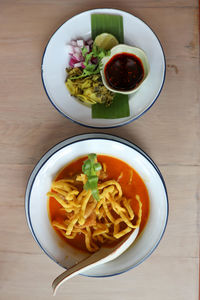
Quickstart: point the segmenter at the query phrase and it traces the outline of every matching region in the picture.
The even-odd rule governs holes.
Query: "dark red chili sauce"
[[[105,67],[105,76],[107,81],[111,88],[122,91],[128,91],[133,89],[137,87],[143,78],[144,76],[144,69],[141,61],[138,57],[133,54],[127,53],[121,53],[113,56],[107,63]]]

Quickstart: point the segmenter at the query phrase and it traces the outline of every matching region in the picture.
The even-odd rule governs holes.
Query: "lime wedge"
[[[103,33],[97,36],[96,37],[94,41],[95,44],[99,47],[106,50],[110,50],[111,49],[118,44],[119,44],[118,40],[111,34],[105,33]]]

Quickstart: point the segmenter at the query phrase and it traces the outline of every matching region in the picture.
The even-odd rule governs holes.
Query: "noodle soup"
[[[98,187],[99,199],[97,200],[93,197],[90,190],[84,192],[84,187],[86,183],[87,176],[83,174],[82,167],[87,158],[86,156],[76,159],[62,169],[57,175],[52,185],[52,190],[48,193],[49,199],[49,215],[52,226],[61,237],[70,245],[84,251],[95,252],[102,246],[108,246],[118,242],[138,226],[140,226],[140,234],[147,222],[149,211],[149,198],[147,189],[143,181],[137,172],[130,166],[126,163],[114,157],[103,155],[97,155],[97,160],[101,166],[101,170],[97,172],[98,176]]]

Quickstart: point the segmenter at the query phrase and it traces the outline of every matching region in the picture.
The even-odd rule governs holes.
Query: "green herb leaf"
[[[102,65],[101,61],[103,57],[109,55],[110,51],[109,51],[102,49],[95,45],[94,44],[92,50],[89,54],[88,51],[85,46],[82,49],[82,54],[84,58],[84,62],[82,63],[86,66],[85,67],[82,74],[78,76],[74,76],[69,79],[73,80],[86,77],[87,76],[94,75],[100,73],[100,68],[101,70]],[[91,61],[92,57],[97,58],[97,63],[95,64],[91,63]]]
[[[130,114],[129,104],[128,95],[120,94],[115,94],[113,101],[111,105],[107,107],[105,104],[96,104],[92,105],[92,118],[107,119],[114,119],[128,117]]]
[[[100,163],[95,163],[94,166],[94,170],[97,172],[101,170],[101,168],[102,168]]]
[[[83,173],[87,176],[87,181],[84,186],[84,189],[87,190],[91,190],[93,196],[97,201],[99,200],[98,183],[98,179],[97,172],[101,170],[102,168],[101,164],[97,162],[97,158],[96,154],[92,153],[88,155],[88,159],[83,162],[82,169]]]
[[[85,46],[80,50],[82,51],[82,55],[85,56],[86,55],[88,51],[86,47]]]
[[[102,33],[109,33],[115,36],[119,43],[124,43],[124,38],[123,21],[123,17],[119,15],[101,14],[92,14],[91,17],[91,23],[92,35],[92,39],[95,40],[96,36]]]
[[[94,198],[94,199],[98,201],[99,199],[99,195],[98,190],[92,190],[92,194]]]
[[[89,186],[90,184],[90,189],[93,190],[95,190],[97,186],[98,180],[98,176],[94,175],[93,176],[89,176],[88,180]]]
[[[96,162],[94,161],[98,159],[97,158],[96,154],[92,153],[88,155],[88,159],[93,163]]]
[[[123,19],[123,17],[119,15],[99,14],[91,14],[91,21],[92,39],[95,39],[99,35],[103,33],[109,33],[115,36],[119,43],[124,43]],[[115,94],[113,101],[109,107],[104,104],[96,104],[92,105],[92,118],[112,119],[128,117],[130,114],[130,110],[129,106],[128,95],[119,94]],[[109,52],[106,53],[109,55]],[[101,69],[101,64],[100,67]]]
[[[89,182],[86,182],[86,184],[84,184],[84,188],[85,190],[89,190],[90,189],[90,185]]]
[[[88,64],[85,69],[90,72],[93,72],[95,70],[96,66],[97,65],[92,64]]]
[[[88,65],[93,55],[93,52],[89,52],[91,53],[86,54],[85,58],[84,65],[87,66],[87,63]]]

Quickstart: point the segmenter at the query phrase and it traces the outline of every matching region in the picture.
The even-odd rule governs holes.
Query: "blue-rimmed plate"
[[[49,220],[47,208],[47,193],[50,189],[52,180],[60,169],[67,164],[78,157],[92,153],[105,154],[114,156],[124,161],[134,168],[142,178],[148,190],[150,201],[150,211],[148,221],[143,231],[137,239],[126,252],[116,259],[105,264],[92,269],[83,275],[95,277],[113,276],[124,272],[136,266],[145,260],[155,249],[159,243],[164,233],[166,227],[168,216],[168,201],[166,187],[162,176],[158,168],[148,155],[135,145],[121,138],[112,135],[96,133],[90,133],[77,136],[67,139],[50,149],[40,160],[35,167],[28,182],[25,199],[25,207],[27,220],[31,233],[44,252],[52,259],[64,268],[68,268],[88,256],[73,248],[63,241],[56,233],[52,227]]]
[[[71,120],[76,122],[81,125],[97,128],[110,128],[124,125],[135,120],[141,116],[151,107],[158,97],[162,89],[165,78],[165,59],[162,47],[157,37],[148,25],[138,18],[124,11],[113,9],[96,9],[81,13],[73,17],[60,26],[50,39],[45,49],[42,61],[41,72],[44,88],[49,99],[55,108],[63,115]],[[146,52],[150,66],[150,74],[142,87],[137,93],[133,94],[129,97],[130,111],[130,116],[125,118],[117,119],[92,119],[91,114],[91,108],[86,106],[70,95],[65,85],[66,75],[65,67],[68,67],[69,57],[67,46],[71,40],[81,38],[86,40],[91,37],[91,14],[96,13],[113,14],[123,16],[124,34],[125,44],[140,48]]]

